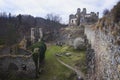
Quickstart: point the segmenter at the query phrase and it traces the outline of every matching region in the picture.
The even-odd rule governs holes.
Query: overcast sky
[[[35,16],[44,17],[47,15],[45,14],[52,13],[57,14],[61,16],[62,17],[62,21],[66,23],[68,22],[69,14],[76,13],[76,9],[79,8],[86,8],[88,13],[92,11],[101,13],[100,14],[100,18],[101,17],[104,9],[110,9],[119,1],[120,1],[120,0],[4,0],[0,0],[0,12],[7,12],[7,13],[11,12],[13,14],[29,14]]]

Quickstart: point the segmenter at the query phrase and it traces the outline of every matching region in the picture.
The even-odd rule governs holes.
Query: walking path
[[[63,65],[72,70],[76,73],[78,78],[85,78],[85,77],[80,70],[77,70],[77,69],[70,66],[62,61],[56,57],[58,62],[59,62]]]

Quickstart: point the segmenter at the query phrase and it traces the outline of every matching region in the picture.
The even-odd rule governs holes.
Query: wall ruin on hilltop
[[[78,8],[76,14],[73,14],[69,15],[69,26],[79,26],[81,24],[88,23],[86,24],[90,23],[94,23],[98,21],[99,16],[99,12],[95,13],[96,12],[87,13],[86,7],[85,9],[84,7],[82,12],[80,8]]]

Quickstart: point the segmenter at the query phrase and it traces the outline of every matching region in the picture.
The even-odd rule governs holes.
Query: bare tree
[[[108,8],[107,10],[106,8],[103,12],[103,15],[107,15],[109,12]]]
[[[22,21],[22,15],[20,13],[17,17],[19,22],[20,25]]]
[[[59,23],[60,23],[62,19],[59,15],[51,13],[46,15],[46,19],[52,21]]]

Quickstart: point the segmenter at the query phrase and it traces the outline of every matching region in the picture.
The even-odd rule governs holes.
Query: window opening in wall
[[[73,19],[72,22],[73,24]]]
[[[27,69],[26,65],[24,64],[21,65],[22,67],[21,66],[22,70],[26,71]]]

